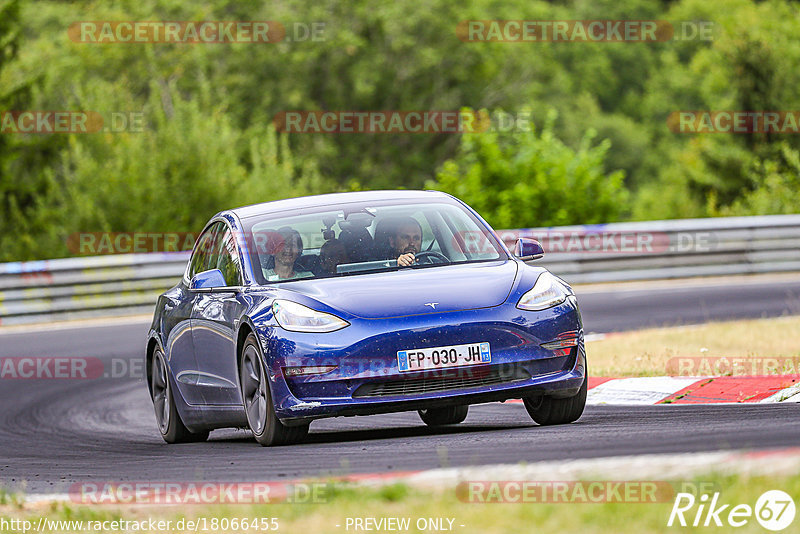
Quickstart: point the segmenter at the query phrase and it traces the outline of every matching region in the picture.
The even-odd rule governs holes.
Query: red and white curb
[[[776,375],[769,376],[674,377],[667,376],[623,378],[590,377],[587,404],[594,405],[642,405],[665,404],[706,404],[800,402],[800,375]]]

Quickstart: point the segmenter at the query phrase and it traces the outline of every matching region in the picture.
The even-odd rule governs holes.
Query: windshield
[[[422,268],[503,259],[507,256],[494,235],[466,209],[454,201],[439,200],[435,202],[350,203],[299,213],[283,212],[269,215],[249,217],[243,221],[254,273],[259,284],[307,279],[348,276],[407,268]]]

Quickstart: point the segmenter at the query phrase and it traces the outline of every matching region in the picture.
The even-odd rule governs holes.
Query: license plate
[[[401,372],[440,368],[465,366],[488,363],[492,362],[489,342],[476,343],[450,346],[398,351],[397,355],[399,371]]]

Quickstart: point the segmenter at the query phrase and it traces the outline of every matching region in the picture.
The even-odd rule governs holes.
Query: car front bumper
[[[276,414],[286,424],[299,424],[322,417],[377,414],[463,404],[472,404],[541,395],[567,397],[576,394],[586,378],[586,362],[581,318],[575,299],[571,297],[560,305],[538,312],[523,311],[508,303],[492,308],[387,319],[358,319],[342,330],[328,334],[290,333],[276,326],[259,329],[259,335],[264,350]],[[399,372],[397,360],[397,351],[489,341],[492,355],[492,363],[415,372]],[[335,366],[327,373],[286,377],[286,367]],[[545,348],[541,344],[573,336],[577,341],[575,346],[555,349]]]

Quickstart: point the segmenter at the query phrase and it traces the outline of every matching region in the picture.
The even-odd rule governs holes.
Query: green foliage
[[[0,487],[0,506],[12,506],[17,509],[23,509],[25,504],[25,500],[23,495],[17,492],[10,492],[4,488]]]
[[[50,225],[44,214],[47,205],[52,199],[52,181],[47,173],[24,173],[25,169],[36,166],[32,162],[41,154],[45,154],[55,146],[58,140],[18,139],[0,133],[0,259],[24,256],[26,248],[34,243],[36,236],[50,230]],[[30,101],[33,80],[30,76],[10,74],[19,53],[22,30],[20,2],[16,0],[2,0],[0,4],[0,111],[25,109]]]
[[[386,485],[380,488],[377,493],[378,498],[385,502],[402,502],[406,500],[412,492],[412,488],[403,483],[396,483],[394,484]]]
[[[183,100],[174,88],[153,86],[144,109],[141,131],[68,135],[65,147],[54,156],[53,166],[44,169],[40,180],[49,185],[44,196],[36,197],[37,218],[48,222],[39,229],[20,225],[16,239],[3,249],[3,256],[23,259],[69,255],[66,245],[70,235],[83,231],[141,232],[177,232],[196,231],[216,212],[230,207],[328,190],[312,162],[297,162],[292,156],[286,137],[277,134],[271,124],[258,124],[244,132],[232,125],[229,116],[218,105],[200,100]],[[30,219],[15,204],[11,196],[11,208],[16,217],[7,222],[29,223]],[[105,109],[119,109],[110,104]],[[92,101],[103,102],[99,96]]]
[[[604,222],[617,219],[626,205],[627,191],[623,185],[623,172],[616,171],[606,175],[604,168],[604,159],[610,147],[608,140],[592,145],[594,132],[590,130],[575,151],[553,135],[553,124],[557,114],[552,112],[539,135],[532,127],[530,132],[512,134],[495,132],[467,134],[462,137],[462,144],[455,158],[445,162],[435,182],[429,182],[428,187],[448,192],[464,200],[480,213],[496,228],[512,228]]]
[[[160,50],[156,45],[128,46],[107,49],[40,39],[27,48],[32,55],[20,58],[15,66],[17,77],[35,80],[31,98],[10,109],[66,109],[95,111],[103,116],[105,126],[111,127],[113,115],[139,116],[140,128],[84,134],[37,135],[1,134],[13,144],[14,156],[7,162],[3,190],[4,216],[0,222],[0,236],[7,236],[0,250],[0,261],[61,257],[74,253],[66,247],[69,237],[79,232],[195,232],[217,211],[236,206],[333,190],[331,184],[320,176],[314,158],[295,159],[286,136],[278,134],[266,118],[238,125],[226,99],[218,97],[215,86],[191,60],[180,63],[185,49]],[[56,26],[63,32],[62,21],[50,15],[64,12],[66,6],[50,5],[38,17],[27,11],[37,30],[54,35]],[[186,78],[173,72],[176,66],[193,70],[193,83],[185,88]],[[109,18],[126,18],[113,7],[98,7]],[[35,58],[52,60],[44,73]],[[72,47],[66,54],[61,46]]]
[[[675,134],[666,127],[669,113],[681,110],[800,110],[800,42],[796,37],[798,5],[787,0],[683,0],[668,3],[651,0],[546,2],[542,0],[431,0],[425,4],[290,0],[274,2],[147,0],[64,2],[56,0],[0,0],[0,110],[93,110],[108,118],[115,112],[142,114],[144,131],[77,135],[0,135],[0,261],[67,256],[66,237],[80,231],[194,231],[218,209],[272,199],[337,190],[438,187],[461,195],[498,226],[514,227],[553,224],[797,211],[797,157],[800,135]],[[270,126],[277,113],[294,110],[457,110],[467,106],[475,109],[534,110],[533,121],[544,128],[535,133],[437,134],[279,134]],[[713,22],[713,39],[639,43],[532,43],[462,42],[455,33],[457,22],[472,19],[538,20],[621,19]],[[257,44],[79,43],[68,38],[69,23],[82,20],[280,20],[291,34],[295,23],[324,22],[323,40]],[[554,110],[558,117],[547,123],[547,110]]]
[[[800,109],[800,96],[796,89],[800,81],[800,72],[795,68],[800,61],[800,43],[792,36],[798,15],[797,5],[787,2],[754,3],[747,0],[728,0],[725,7],[700,0],[686,0],[675,5],[669,14],[668,19],[714,20],[714,39],[705,46],[688,48],[686,44],[664,52],[663,72],[654,73],[645,106],[663,117],[673,110],[721,110],[768,111]],[[682,135],[656,131],[654,150],[647,155],[641,169],[652,172],[637,192],[633,213],[636,218],[682,217],[690,213],[694,216],[713,216],[727,214],[787,213],[793,203],[782,200],[781,191],[792,187],[791,175],[794,170],[786,153],[800,148],[800,137],[789,134],[706,134]]]
[[[182,100],[173,88],[152,87],[146,108],[145,130],[141,132],[96,135],[83,142],[73,137],[69,148],[63,152],[66,200],[76,210],[69,223],[76,229],[96,228],[100,231],[196,231],[216,212],[229,207],[282,198],[288,193],[301,195],[324,189],[324,185],[313,168],[304,168],[294,161],[285,137],[278,136],[271,125],[254,125],[249,131],[242,131],[233,126],[228,115],[211,102]],[[127,206],[142,206],[147,208],[131,211]]]
[[[753,184],[752,190],[745,193],[728,206],[717,208],[715,199],[712,195],[709,202],[709,212],[713,215],[727,216],[740,215],[755,215],[800,213],[800,152],[796,149],[791,148],[788,143],[782,143],[778,148],[777,154],[773,157],[754,161],[747,169],[747,175]]]

